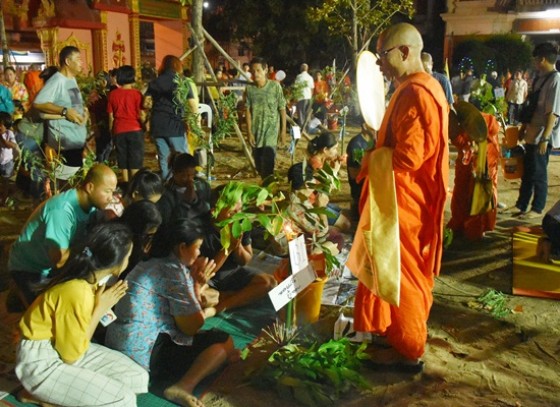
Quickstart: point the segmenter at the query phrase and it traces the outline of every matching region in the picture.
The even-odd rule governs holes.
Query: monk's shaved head
[[[395,46],[406,45],[415,48],[419,56],[423,46],[423,40],[418,30],[413,25],[406,23],[400,23],[387,28],[381,35],[379,40],[382,41],[385,48],[389,48]]]
[[[377,42],[377,50],[379,57],[378,63],[383,74],[390,80],[394,80],[398,83],[411,74],[419,72],[424,72],[424,68],[421,58],[421,53],[423,46],[422,38],[419,32],[413,25],[406,23],[400,23],[386,29],[380,36]]]

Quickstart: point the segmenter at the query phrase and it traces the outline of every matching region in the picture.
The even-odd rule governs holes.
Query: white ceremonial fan
[[[364,51],[358,56],[357,71],[357,84],[358,96],[361,113],[367,125],[377,131],[381,125],[385,111],[385,102],[384,83],[383,76],[377,64],[377,58],[371,51]]]
[[[286,77],[286,73],[282,70],[280,70],[276,72],[275,79],[280,82],[284,80]]]

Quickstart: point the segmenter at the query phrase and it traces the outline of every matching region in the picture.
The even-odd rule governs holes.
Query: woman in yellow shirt
[[[146,371],[123,354],[90,342],[95,329],[102,318],[110,318],[108,312],[127,292],[127,282],[119,281],[108,289],[105,284],[111,277],[117,278],[126,267],[132,248],[132,235],[125,225],[110,223],[95,227],[84,244],[72,250],[70,259],[55,277],[47,290],[37,297],[24,315],[19,325],[22,336],[19,344],[15,371],[24,388],[18,395],[19,401],[65,406],[136,406],[136,394],[147,392],[148,376]]]

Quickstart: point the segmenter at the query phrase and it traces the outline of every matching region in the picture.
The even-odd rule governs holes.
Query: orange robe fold
[[[423,72],[410,75],[397,89],[391,99],[379,132],[377,146],[394,148],[392,161],[397,199],[401,264],[400,306],[391,305],[377,297],[363,285],[359,283],[354,306],[354,325],[356,330],[386,335],[389,343],[404,356],[410,359],[416,359],[423,355],[427,336],[427,321],[433,300],[432,293],[434,278],[440,271],[443,233],[443,217],[448,181],[448,104],[442,89],[432,75]],[[347,264],[350,270],[355,270],[358,264],[359,253],[364,253],[364,248],[354,243]],[[371,153],[363,162],[359,178],[375,177],[370,173],[368,163]],[[364,182],[362,194],[362,206],[368,198],[368,182]],[[362,223],[361,218],[358,232]]]
[[[470,216],[470,212],[475,180],[473,176],[476,164],[476,156],[475,154],[467,164],[463,163],[464,150],[470,147],[470,140],[465,133],[461,133],[452,141],[459,151],[455,164],[455,173],[453,194],[451,202],[451,218],[448,225],[453,231],[463,233],[469,240],[476,240],[481,238],[484,232],[493,230],[496,222],[497,211],[496,204],[492,210],[482,214]],[[488,128],[487,144],[488,142],[487,155],[488,175],[492,183],[492,188],[494,203],[497,204],[498,170],[498,162],[500,153],[498,140],[499,124],[494,116],[482,113]]]

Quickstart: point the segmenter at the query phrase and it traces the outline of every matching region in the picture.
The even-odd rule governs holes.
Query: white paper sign
[[[290,260],[291,269],[293,274],[295,274],[299,271],[307,267],[309,263],[306,249],[305,244],[304,236],[300,235],[295,239],[289,241],[288,245]]]
[[[306,268],[292,275],[285,280],[269,292],[269,296],[276,311],[280,310],[283,307],[299,293],[317,279],[317,276],[312,266],[308,264]]]
[[[495,98],[504,98],[505,96],[505,90],[503,88],[499,87],[494,89],[494,94]]]
[[[297,140],[301,138],[301,128],[298,126],[292,126],[291,130],[292,132],[293,139]]]

